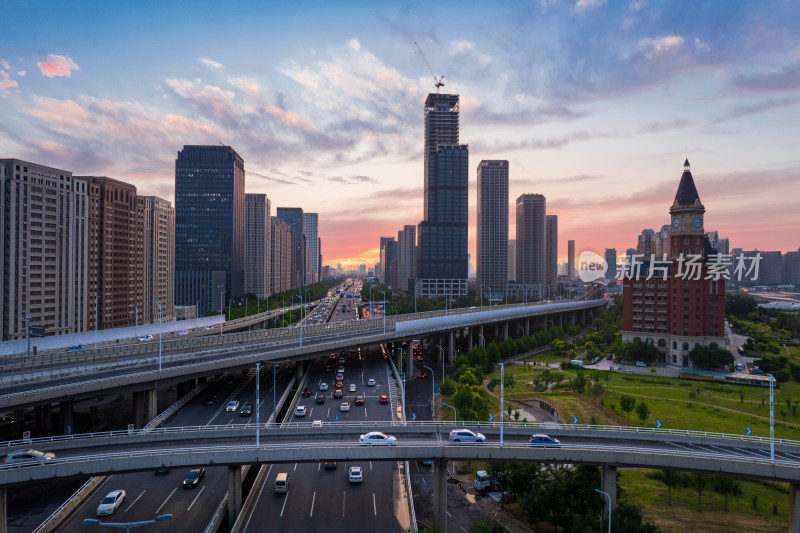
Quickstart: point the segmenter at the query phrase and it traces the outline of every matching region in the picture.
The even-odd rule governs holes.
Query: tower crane
[[[437,93],[439,93],[440,88],[444,86],[443,78],[444,80],[444,75],[437,78],[433,70],[419,44],[415,40],[414,44],[419,51],[432,76],[433,76]]]

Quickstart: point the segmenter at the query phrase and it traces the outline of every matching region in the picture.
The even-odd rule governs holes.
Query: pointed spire
[[[680,206],[690,206],[697,202],[699,203],[699,196],[690,171],[690,166],[687,158],[684,164],[684,171],[682,175],[677,193],[675,199],[676,204]]]
[[[685,160],[684,165],[684,169],[685,171],[689,171],[690,169],[690,164],[687,157]]]

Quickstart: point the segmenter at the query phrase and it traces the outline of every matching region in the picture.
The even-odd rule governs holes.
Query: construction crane
[[[434,79],[437,93],[439,93],[440,88],[444,86],[443,78],[444,80],[444,75],[437,78],[433,70],[420,46],[417,42],[414,42],[430,72]]]

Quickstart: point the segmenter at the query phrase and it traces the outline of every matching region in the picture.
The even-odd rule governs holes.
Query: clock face
[[[693,224],[695,228],[700,228],[702,224],[702,219],[698,217],[697,217],[693,219]]]
[[[676,218],[672,221],[672,225],[674,228],[678,228],[680,224],[680,222],[678,218]]]

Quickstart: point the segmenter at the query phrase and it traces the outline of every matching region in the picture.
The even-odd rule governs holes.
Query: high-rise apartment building
[[[511,282],[516,280],[516,239],[509,239],[508,244],[508,280]]]
[[[557,215],[546,215],[545,223],[546,227],[545,232],[545,244],[546,248],[545,253],[545,279],[547,295],[550,299],[558,295],[558,219]]]
[[[178,154],[175,164],[176,260],[176,287],[175,296],[177,305],[198,305],[198,317],[210,311],[218,311],[227,306],[227,300],[243,296],[244,280],[244,203],[245,173],[243,160],[232,147],[219,145],[208,146],[186,145]]]
[[[606,279],[608,279],[610,284],[613,285],[616,283],[617,267],[617,253],[615,247],[610,249],[606,249],[604,258],[607,265]]]
[[[670,242],[667,263],[658,258],[652,263],[649,256],[643,257],[641,267],[626,273],[623,283],[623,311],[622,338],[624,342],[639,341],[655,346],[658,351],[658,362],[676,366],[691,366],[689,352],[698,344],[715,349],[725,347],[724,318],[725,278],[716,279],[709,275],[708,263],[710,254],[716,253],[705,234],[703,227],[705,208],[701,202],[687,160],[674,201],[669,210],[671,221]],[[700,255],[702,263],[697,272],[690,272],[678,266],[681,256]]]
[[[276,216],[290,227],[295,234],[295,254],[293,262],[295,266],[292,279],[292,287],[296,287],[305,285],[306,263],[306,246],[303,238],[304,232],[304,218],[302,208],[278,207],[276,210]]]
[[[0,332],[4,341],[26,338],[26,316],[30,325],[44,326],[46,335],[57,335],[87,331],[88,297],[88,187],[85,182],[74,178],[70,172],[16,159],[0,159],[0,248],[3,252],[3,259],[0,263]]]
[[[465,295],[467,291],[468,261],[468,146],[459,144],[459,96],[450,94],[431,94],[426,97],[425,109],[424,174],[424,220],[418,224],[417,282],[415,288],[417,294],[424,297]]]
[[[720,254],[722,254],[726,255],[730,254],[730,248],[729,239],[727,238],[720,238],[719,241],[718,250]]]
[[[482,160],[477,167],[477,234],[476,238],[477,252],[477,285],[478,293],[481,297],[500,298],[506,295],[508,287],[508,202],[509,162],[505,160]]]
[[[270,294],[277,294],[292,289],[295,269],[294,265],[296,246],[295,242],[296,238],[294,231],[286,223],[273,215],[270,219],[271,226],[270,233],[270,246],[269,250],[270,256]]]
[[[546,214],[546,198],[540,194],[523,194],[516,199],[516,207],[517,283],[522,284],[526,293],[530,296],[542,298],[545,292],[546,283],[545,274],[546,270],[545,266]]]
[[[271,218],[270,201],[265,194],[249,194],[245,193],[245,253],[244,290],[246,294],[255,294],[257,298],[262,299],[268,297],[271,293],[270,287],[271,283],[270,273],[271,259],[270,249],[271,237]]]
[[[150,314],[154,305],[152,301],[145,301],[144,272],[144,203],[137,200],[137,191],[134,185],[106,177],[86,176],[74,176],[88,184],[89,220],[88,262],[89,266],[88,283],[88,299],[91,307],[97,307],[88,315],[89,329],[106,329],[132,326],[140,322],[148,322],[144,317]]]
[[[308,238],[308,253],[310,261],[310,277],[305,284],[312,284],[320,281],[320,264],[321,266],[320,256],[321,252],[318,231],[318,213],[303,213],[303,229]]]
[[[393,257],[391,250],[389,250],[389,243],[395,242],[394,237],[380,237],[379,248],[380,270],[378,276],[378,280],[385,285],[389,285],[390,281],[390,262]]]
[[[155,323],[160,320],[165,322],[175,320],[175,212],[171,203],[161,198],[153,196],[137,196],[140,205],[138,211],[142,213],[143,227],[144,306],[138,323]],[[160,310],[155,302],[161,305]]]
[[[414,291],[416,239],[416,228],[412,225],[405,225],[403,229],[398,232],[398,253],[397,272],[398,284],[397,288],[403,291],[410,292]],[[365,265],[360,265],[364,267],[364,273],[361,272],[361,267],[359,267],[359,274],[364,276],[366,269]]]
[[[568,280],[572,281],[577,279],[577,273],[575,269],[575,240],[568,240],[568,255],[567,272],[567,276]]]

